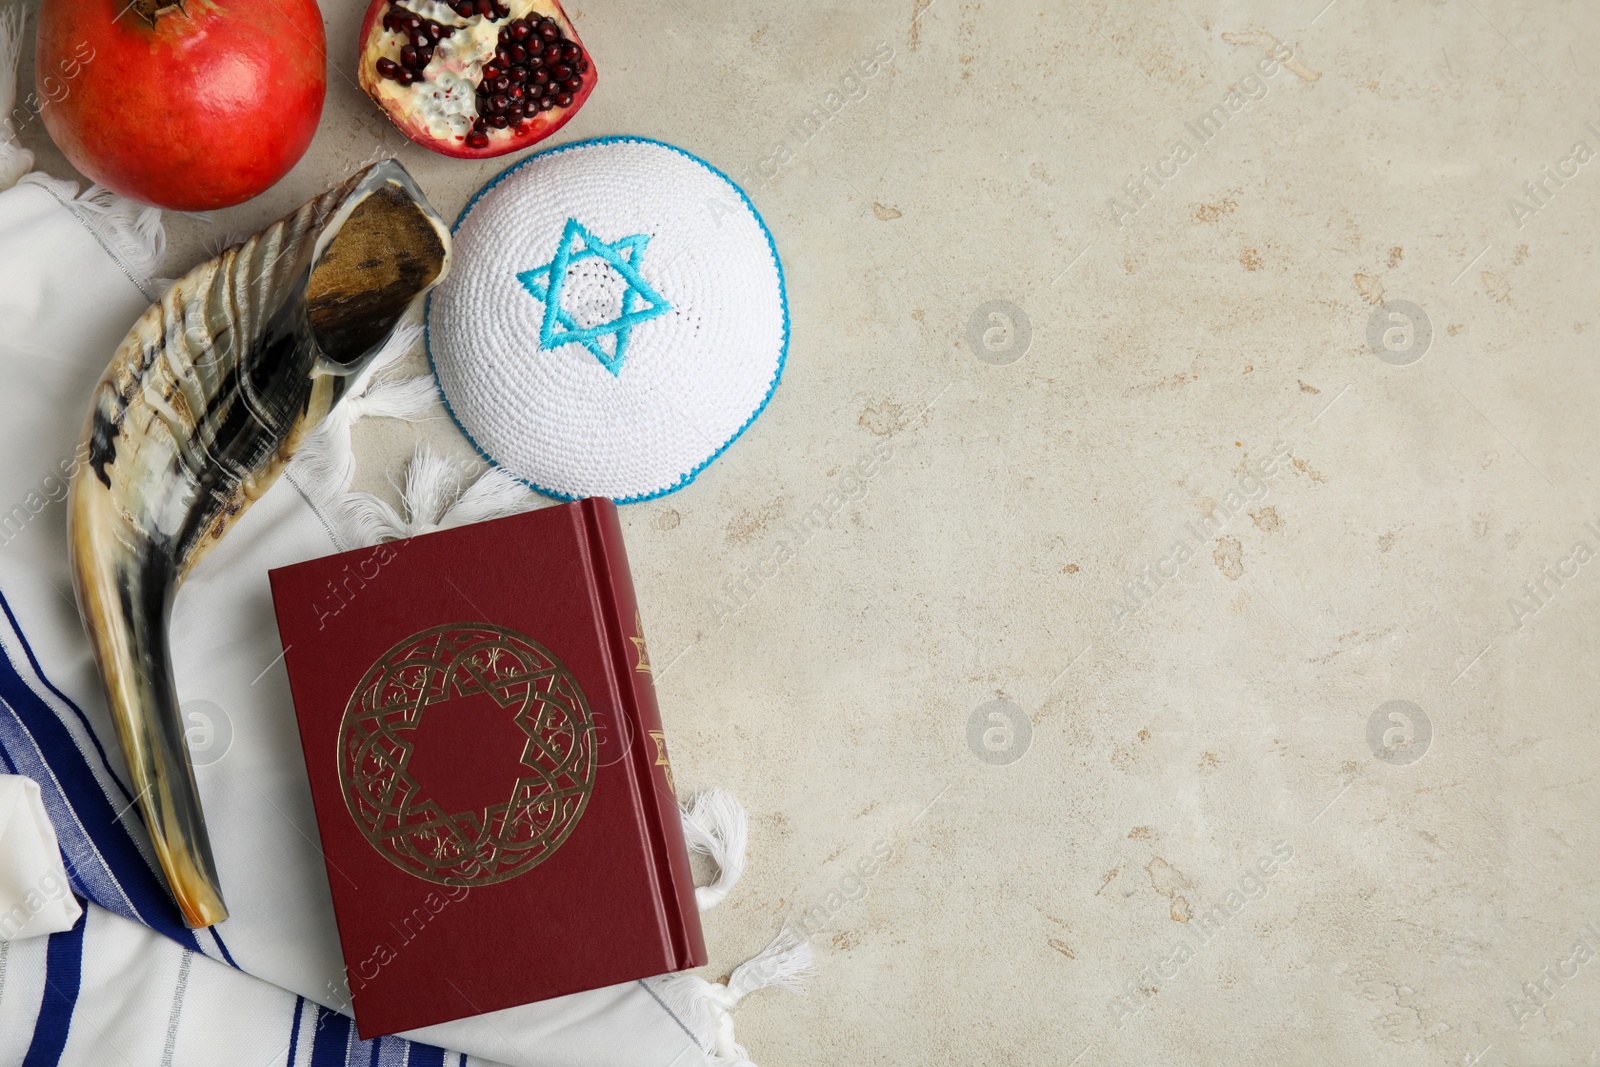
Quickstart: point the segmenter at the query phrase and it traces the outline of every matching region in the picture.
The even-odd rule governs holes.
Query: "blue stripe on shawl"
[[[294,1067],[296,1059],[302,1016],[306,1004],[305,997],[297,995],[293,1016],[291,1035],[285,1067]]]
[[[48,941],[44,992],[30,1045],[22,1063],[22,1067],[56,1067],[60,1062],[67,1040],[81,984],[83,948],[88,916],[87,910],[71,930],[51,934]]]
[[[352,1023],[349,1018],[319,1006],[317,1016],[310,1063],[310,1067],[347,1067],[347,1052],[349,1048]]]
[[[443,1067],[445,1052],[442,1048],[420,1043],[412,1043],[408,1067]]]

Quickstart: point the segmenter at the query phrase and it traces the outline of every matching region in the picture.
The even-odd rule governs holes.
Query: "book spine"
[[[676,971],[705,965],[706,955],[687,848],[653,680],[653,667],[644,635],[615,505],[610,500],[591,498],[582,502],[607,640],[611,669],[633,730],[624,759],[635,784],[639,814],[649,838],[657,869],[664,933]]]

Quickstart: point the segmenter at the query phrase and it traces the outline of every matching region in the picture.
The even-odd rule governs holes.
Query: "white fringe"
[[[11,5],[0,11],[0,192],[8,189],[33,167],[34,155],[21,145],[18,132],[11,118],[16,101],[16,82],[25,24],[25,13],[21,5]]]
[[[492,468],[463,490],[457,466],[420,445],[406,469],[399,510],[370,493],[350,493],[356,466],[351,443],[352,424],[366,417],[385,417],[417,422],[440,402],[436,380],[431,374],[399,379],[383,378],[383,373],[405,356],[423,333],[420,326],[409,324],[397,328],[385,345],[347,391],[345,397],[297,451],[289,471],[290,480],[308,496],[343,548],[354,548],[521,512],[534,504],[526,487],[499,468]]]
[[[166,236],[159,208],[143,205],[120,196],[98,185],[93,185],[80,196],[75,183],[53,178],[40,172],[31,172],[19,179],[18,184],[34,184],[50,193],[85,226],[140,290],[154,301],[165,287],[155,277],[165,257]]]
[[[35,156],[21,145],[12,117],[16,102],[18,64],[24,40],[25,12],[16,4],[0,10],[0,192],[24,181],[44,188],[79,219],[141,291],[153,299],[159,293],[149,284],[160,268],[167,247],[160,209],[137,204],[95,184],[79,197],[77,185],[32,172]]]
[[[804,982],[816,972],[810,942],[798,939],[786,926],[761,953],[734,970],[726,986],[686,974],[667,975],[647,980],[647,984],[691,1032],[718,1067],[752,1067],[747,1051],[736,1041],[732,1013],[742,999],[758,989],[777,987],[803,993]]]
[[[165,256],[166,238],[159,208],[146,206],[124,198],[99,185],[93,185],[73,201],[73,209],[106,245],[111,254],[127,268],[145,279],[153,278],[160,269]]]
[[[370,493],[351,493],[345,498],[339,520],[351,545],[364,545],[413,536],[527,511],[535,502],[526,487],[498,467],[489,469],[463,491],[457,466],[421,444],[407,466],[399,510]]]
[[[524,484],[499,467],[491,467],[480,476],[456,501],[440,521],[439,528],[463,525],[520,513],[533,507],[536,501]]]
[[[687,846],[691,852],[708,856],[718,868],[718,875],[711,884],[696,888],[696,901],[700,912],[708,911],[723,901],[738,882],[744,870],[748,832],[748,817],[741,803],[728,792],[718,787],[695,795],[688,805],[680,805]]]
[[[406,355],[423,332],[420,326],[406,325],[396,328],[366,369],[350,384],[342,401],[296,451],[292,469],[295,482],[314,494],[320,510],[337,510],[354,479],[355,463],[351,446],[351,426],[365,416],[390,417],[417,422],[438,399],[437,384],[431,375],[399,380],[380,380],[380,374]]]

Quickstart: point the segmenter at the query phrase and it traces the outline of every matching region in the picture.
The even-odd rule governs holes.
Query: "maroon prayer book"
[[[690,869],[644,639],[615,507],[607,500],[590,499],[288,566],[270,576],[358,1030],[367,1039],[706,963]]]

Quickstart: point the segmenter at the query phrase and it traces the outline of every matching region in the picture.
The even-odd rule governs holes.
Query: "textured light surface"
[[[763,992],[739,1008],[738,1035],[763,1065],[1048,1063],[1171,1064],[1587,1064],[1600,1044],[1600,960],[1569,962],[1587,922],[1600,929],[1595,788],[1600,559],[1550,580],[1600,513],[1596,280],[1599,160],[1532,200],[1524,188],[1583,142],[1599,152],[1600,31],[1589,8],[1508,2],[1023,4],[912,0],[812,6],[682,0],[571,8],[602,82],[564,138],[635,132],[686,146],[745,185],[783,251],[795,321],[789,365],[770,410],[686,491],[622,511],[680,788],[726,785],[751,808],[749,869],[706,926],[714,979],[765,945],[778,924],[815,913],[820,972],[805,999]],[[330,103],[311,155],[264,199],[210,222],[171,219],[176,274],[220,227],[253,230],[379,150],[398,153],[449,218],[501,167],[435,159],[407,144],[343,76],[330,76]],[[472,456],[445,418],[416,430],[375,420],[358,428],[362,486],[383,491],[420,434]],[[1280,439],[1293,448],[1257,497],[1166,580],[1171,549]],[[1432,743],[1420,761],[1399,764],[1368,746],[1372,713],[1400,699],[1428,715]],[[1430,351],[1398,366],[1404,322],[1381,358],[1368,342],[1375,308],[1403,299],[1430,317]],[[1266,857],[1265,891],[1201,945],[1197,926]],[[1237,114],[1225,101],[1276,40],[1296,53]],[[360,7],[328,4],[330,56],[350,63]],[[1004,321],[968,322],[990,300],[1027,314],[1031,341],[1017,359]],[[1137,579],[1155,589],[1118,628],[1107,605]],[[1028,719],[1028,749],[1012,763],[993,762],[1019,731],[1001,699]],[[1221,105],[1228,117],[1204,146],[1185,128]],[[831,523],[806,537],[803,517],[838,501]],[[894,59],[864,77],[880,42]],[[1141,203],[1125,189],[1149,167]],[[1138,1013],[1117,1020],[1131,984]],[[1194,158],[1168,164],[1183,136]]]

